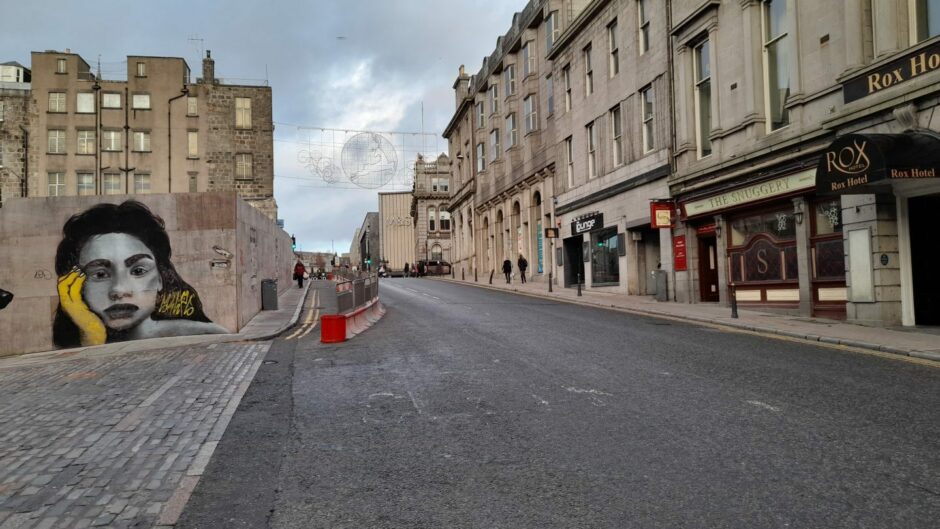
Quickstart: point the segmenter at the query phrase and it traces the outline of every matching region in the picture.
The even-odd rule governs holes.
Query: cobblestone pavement
[[[271,343],[212,344],[130,353],[59,355],[32,361],[23,358],[0,360],[0,508],[0,529],[34,529],[104,527],[110,528],[172,526],[176,521]]]

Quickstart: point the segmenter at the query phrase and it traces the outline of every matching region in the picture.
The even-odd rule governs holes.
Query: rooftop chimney
[[[211,50],[206,50],[206,56],[203,60],[202,69],[202,74],[203,82],[207,84],[215,84],[214,69],[214,61],[211,57]]]

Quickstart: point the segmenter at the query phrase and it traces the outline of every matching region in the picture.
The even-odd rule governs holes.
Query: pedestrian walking
[[[405,278],[409,277],[410,273],[410,266],[408,262],[406,262],[404,266],[403,277]]]
[[[303,288],[304,275],[306,274],[306,270],[302,262],[298,260],[294,268],[294,278],[298,283],[298,288]]]
[[[411,271],[411,277],[418,277],[418,270],[416,265],[414,264],[412,264]]]
[[[504,260],[502,267],[503,272],[505,275],[507,284],[511,284],[512,263],[508,258]]]
[[[520,272],[521,283],[526,283],[526,272],[528,265],[527,261],[520,253],[517,263],[518,268]]]

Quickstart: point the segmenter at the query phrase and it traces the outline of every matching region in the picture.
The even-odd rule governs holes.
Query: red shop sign
[[[673,202],[669,201],[650,201],[650,208],[651,228],[655,229],[668,228],[674,227],[675,223],[675,206]]]
[[[703,235],[712,234],[716,232],[716,224],[712,223],[713,224],[709,224],[701,226],[696,229],[696,233],[699,235]]]
[[[675,271],[687,271],[686,239],[685,235],[674,236],[673,239],[674,267]]]

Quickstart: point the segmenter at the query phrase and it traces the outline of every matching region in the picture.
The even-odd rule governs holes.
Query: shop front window
[[[591,246],[592,284],[596,285],[611,284],[619,284],[619,249],[616,228],[610,228],[591,234]]]
[[[813,278],[823,280],[845,280],[845,256],[842,229],[841,200],[836,198],[812,205],[814,211],[811,242],[813,262]]]
[[[796,236],[795,218],[792,211],[781,210],[751,215],[734,219],[730,222],[731,232],[729,253],[731,280],[736,283],[798,282],[798,262],[795,242]]]

